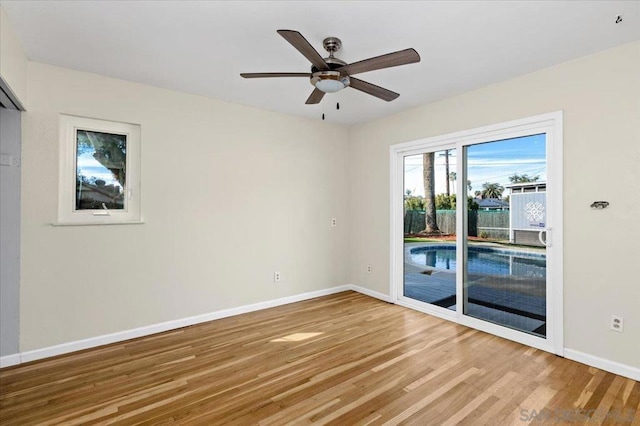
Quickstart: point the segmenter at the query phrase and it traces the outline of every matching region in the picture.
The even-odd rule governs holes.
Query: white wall
[[[350,202],[351,282],[388,295],[389,287],[389,145],[559,110],[564,110],[564,233],[565,347],[626,365],[640,367],[640,224],[638,220],[640,205],[637,188],[640,176],[640,44],[636,42],[389,117],[355,127],[350,132]],[[623,315],[626,329],[622,334],[609,331],[610,314]],[[608,200],[612,205],[604,210],[592,211],[589,206],[595,200]],[[366,264],[374,265],[374,274],[366,274]]]
[[[9,87],[15,97],[24,105],[27,95],[27,68],[28,60],[23,50],[19,41],[15,35],[4,10],[0,5],[0,75],[4,81]]]
[[[323,122],[306,120],[205,98],[31,62],[28,77],[28,111],[23,114],[23,191],[21,313],[21,352],[152,324],[341,285],[348,283],[347,220],[347,129]],[[58,186],[58,114],[65,113],[141,124],[142,137],[142,199],[143,225],[77,226],[55,227]],[[284,280],[275,285],[272,272],[281,271]],[[339,226],[331,229],[331,217],[337,217]]]

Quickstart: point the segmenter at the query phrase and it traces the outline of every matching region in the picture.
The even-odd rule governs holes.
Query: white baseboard
[[[20,354],[16,353],[17,354],[13,354],[0,357],[0,368],[3,368],[12,366],[17,365],[21,363]]]
[[[574,350],[564,348],[564,357],[596,368],[638,381],[640,381],[640,369],[635,367],[598,357]],[[351,290],[364,294],[368,296],[382,300],[389,303],[393,303],[390,296],[354,284],[350,284],[346,286]],[[452,318],[438,314],[428,312],[429,315],[433,315],[448,320],[452,320]],[[400,302],[395,303],[413,309],[413,307]]]
[[[606,371],[638,381],[640,381],[640,368],[635,367],[619,363],[571,349],[565,348],[564,353],[565,358],[569,359]]]
[[[392,303],[390,296],[367,288],[352,284],[345,286],[349,289],[371,297],[390,303]]]
[[[62,344],[24,352],[1,358],[0,368],[7,366],[19,364],[82,350],[154,334],[214,320],[288,304],[346,291],[352,290],[351,286],[345,285],[267,301],[190,317],[151,325],[123,331]]]
[[[151,325],[48,347],[0,357],[0,369],[28,362],[82,350],[145,336],[224,318],[279,306],[333,294],[351,290],[392,304],[390,296],[367,288],[351,284],[330,288],[243,306]],[[626,377],[640,381],[640,369],[577,351],[565,348],[564,354],[566,358]]]

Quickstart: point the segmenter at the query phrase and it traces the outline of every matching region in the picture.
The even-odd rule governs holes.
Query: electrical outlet
[[[332,227],[336,227],[337,225],[337,220],[336,218],[332,218],[331,221],[331,225]]]
[[[372,265],[367,265],[367,273],[372,273]]]
[[[615,315],[611,315],[611,319],[610,328],[611,330],[623,333],[624,324],[624,321],[623,317]]]
[[[281,273],[279,271],[275,271],[273,276],[274,282],[280,282],[282,277],[281,278]]]

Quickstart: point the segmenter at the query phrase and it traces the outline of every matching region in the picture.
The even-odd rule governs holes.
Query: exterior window
[[[96,224],[137,223],[141,222],[140,207],[140,125],[85,118],[61,114],[60,127],[60,178],[58,224]]]
[[[75,210],[92,210],[104,208],[110,210],[125,210],[126,175],[126,155],[127,135],[97,132],[88,130],[76,129],[76,189]]]

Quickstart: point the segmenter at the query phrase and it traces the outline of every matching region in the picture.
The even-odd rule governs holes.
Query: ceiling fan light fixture
[[[326,79],[327,80],[319,80],[315,85],[316,88],[326,93],[333,93],[343,89],[346,87],[342,81]]]
[[[349,85],[350,83],[349,77],[343,75],[337,71],[319,71],[312,74],[311,80],[311,84],[315,86],[319,90],[326,93],[334,93],[343,89]]]

